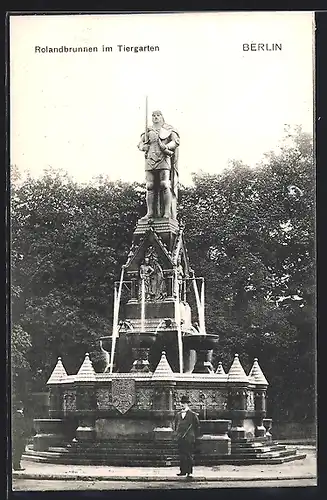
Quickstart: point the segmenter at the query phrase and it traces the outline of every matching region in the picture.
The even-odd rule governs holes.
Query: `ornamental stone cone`
[[[256,385],[264,385],[268,386],[269,384],[262,371],[260,367],[258,362],[258,358],[254,358],[254,362],[249,374],[249,378],[251,382],[252,382]]]
[[[222,380],[226,380],[227,381],[228,376],[224,370],[222,363],[223,362],[219,362],[218,365],[217,369],[215,373],[215,375],[219,377],[221,381]]]
[[[68,377],[67,373],[62,363],[61,358],[62,357],[58,357],[57,363],[52,373],[47,382],[47,385],[56,384],[64,382]]]
[[[234,360],[229,371],[227,379],[228,382],[248,383],[249,379],[244,370],[239,360],[239,358],[238,354],[235,354]]]
[[[168,379],[173,377],[173,372],[166,357],[165,351],[163,351],[161,357],[161,358],[153,374],[152,378],[159,379]]]
[[[82,382],[95,382],[96,380],[96,375],[92,364],[89,358],[89,355],[90,354],[86,353],[85,358],[77,374],[74,379],[75,381]]]

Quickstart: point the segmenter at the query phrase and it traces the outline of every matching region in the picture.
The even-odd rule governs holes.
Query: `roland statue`
[[[144,220],[156,218],[169,218],[176,219],[177,215],[178,163],[178,152],[180,141],[179,135],[175,128],[165,122],[163,115],[161,111],[154,111],[152,114],[152,126],[146,124],[145,131],[141,136],[138,148],[145,153],[145,169],[147,213],[142,219]]]

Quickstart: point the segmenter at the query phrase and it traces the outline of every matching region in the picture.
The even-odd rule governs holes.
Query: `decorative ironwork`
[[[120,413],[125,414],[135,403],[135,380],[127,378],[122,378],[118,379],[112,379],[112,404]]]

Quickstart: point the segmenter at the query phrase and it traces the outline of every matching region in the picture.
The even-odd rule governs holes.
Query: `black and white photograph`
[[[316,166],[314,147],[315,20],[313,11],[250,12],[98,13],[9,14],[10,211],[10,283],[11,463],[12,491],[173,490],[236,488],[317,487],[316,290],[315,206]]]

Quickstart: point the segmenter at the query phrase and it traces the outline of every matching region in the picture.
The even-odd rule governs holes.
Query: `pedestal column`
[[[78,387],[76,391],[76,410],[78,417],[78,426],[76,430],[76,439],[81,442],[90,441],[94,441],[96,436],[95,423],[96,400],[95,395],[95,389],[93,384],[84,383],[83,386]]]
[[[246,387],[234,387],[229,389],[228,398],[228,406],[231,410],[232,420],[232,425],[230,431],[230,436],[232,441],[242,441],[246,440],[246,431],[244,425],[244,421],[246,414]]]
[[[63,416],[63,393],[62,386],[60,385],[51,385],[49,389],[49,400],[50,404],[49,411],[49,416],[52,418],[62,418]]]
[[[150,367],[148,359],[151,346],[153,345],[156,339],[155,334],[144,333],[140,333],[134,334],[135,333],[126,334],[130,339],[132,346],[132,352],[134,360],[131,372],[151,372]]]
[[[139,347],[137,348],[132,348],[132,351],[134,360],[132,368],[131,367],[131,372],[150,372],[150,367],[148,359],[150,347]]]
[[[74,385],[76,388],[76,411],[78,419],[78,426],[76,430],[76,439],[81,442],[86,441],[94,441],[96,437],[95,422],[95,416],[97,407],[96,400],[96,375],[88,353],[86,353],[85,358],[76,376],[75,375]]]
[[[263,424],[263,420],[266,415],[266,389],[256,388],[254,395],[255,395],[255,415],[256,413],[255,420],[255,437],[266,437],[266,429]]]
[[[63,444],[65,440],[65,419],[63,419],[63,387],[59,383],[49,385],[49,401],[50,405],[49,410],[49,418],[39,419],[34,419],[33,422],[36,433],[33,439],[33,446],[35,451],[44,451],[48,450],[49,446],[58,446]]]
[[[165,380],[166,381],[157,381],[153,383],[154,391],[152,406],[154,412],[159,421],[154,430],[154,440],[173,440],[173,428],[172,423],[174,415],[173,392],[173,388],[177,382]]]

